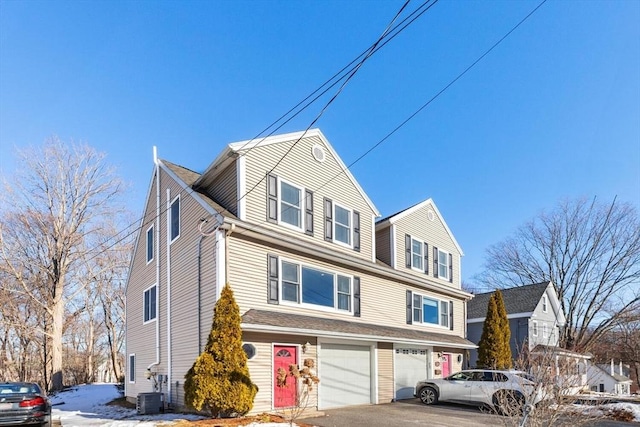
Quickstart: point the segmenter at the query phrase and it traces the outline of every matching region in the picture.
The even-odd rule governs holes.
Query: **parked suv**
[[[517,371],[485,370],[478,369],[461,371],[442,379],[428,379],[417,382],[415,389],[415,396],[420,398],[423,403],[428,405],[443,401],[479,406],[487,405],[504,414],[509,414],[522,411],[526,405],[534,405],[540,401],[542,393],[533,378],[525,372]]]
[[[0,426],[11,425],[36,425],[44,427],[51,427],[51,406],[47,397],[38,385],[34,383],[16,382],[9,383],[0,383]]]

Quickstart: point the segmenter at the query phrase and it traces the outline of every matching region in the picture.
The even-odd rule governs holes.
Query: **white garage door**
[[[427,378],[427,351],[423,349],[409,348],[395,348],[395,355],[394,365],[395,377],[395,400],[412,398],[414,394],[414,389],[416,382]]]
[[[319,358],[319,375],[320,379],[319,388],[320,397],[319,409],[323,409],[346,406],[371,403],[371,368],[370,347],[353,345],[321,343]]]

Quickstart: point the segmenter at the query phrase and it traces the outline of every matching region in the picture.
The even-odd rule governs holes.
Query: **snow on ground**
[[[60,420],[63,427],[88,427],[92,426],[111,427],[149,427],[170,425],[172,421],[203,419],[197,415],[168,413],[152,415],[138,415],[136,409],[129,409],[118,406],[106,406],[108,402],[120,397],[119,393],[114,384],[99,383],[76,386],[69,390],[58,393],[50,398],[53,408],[52,413],[54,420]],[[283,424],[270,423],[270,424],[251,425],[251,427],[282,427]]]

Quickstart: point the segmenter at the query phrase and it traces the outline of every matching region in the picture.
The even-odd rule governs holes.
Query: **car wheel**
[[[506,416],[520,416],[523,412],[525,404],[525,398],[520,392],[511,390],[503,390],[494,394],[493,399],[493,405],[495,410],[500,414]]]
[[[423,387],[419,392],[419,397],[422,403],[429,405],[437,403],[438,399],[438,394],[436,390],[432,387],[426,386],[428,387]]]

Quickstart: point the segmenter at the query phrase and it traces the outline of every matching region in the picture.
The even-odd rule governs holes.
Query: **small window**
[[[338,275],[337,279],[338,283],[337,291],[338,295],[338,309],[342,310],[351,311],[351,281],[349,277],[342,276]]]
[[[532,332],[533,336],[538,336],[538,322],[534,320],[532,323]]]
[[[146,250],[146,257],[147,263],[148,263],[153,260],[154,254],[154,227],[152,226],[147,230],[146,237],[147,241]]]
[[[543,338],[547,338],[548,337],[547,324],[545,323],[544,322],[542,326]]]
[[[246,343],[241,346],[244,351],[248,360],[249,360],[253,359],[256,355],[257,351],[255,346],[254,345],[249,343]]]
[[[352,232],[351,215],[351,211],[338,205],[334,203],[334,237],[336,241],[341,242],[347,245],[351,246],[352,242]]]
[[[299,302],[299,294],[300,282],[298,265],[283,261],[282,264],[282,299],[286,301]]]
[[[157,300],[156,289],[155,285],[144,291],[144,322],[148,322],[156,318],[156,308]]]
[[[438,277],[447,280],[449,279],[449,253],[445,252],[438,249]]]
[[[548,310],[547,303],[547,295],[543,295],[542,298],[542,309],[545,314]]]
[[[424,264],[423,266],[424,259],[424,255],[423,251],[424,249],[424,245],[422,241],[412,238],[411,239],[411,267],[420,271],[424,271]]]
[[[170,240],[171,242],[178,238],[180,234],[180,199],[178,195],[171,204],[170,209]]]
[[[135,382],[135,354],[130,354],[129,357],[129,367],[128,365],[129,380],[130,384]]]
[[[281,197],[279,206],[280,208],[280,217],[281,221],[296,228],[302,228],[302,188],[296,187],[281,180],[280,183],[280,193]]]

